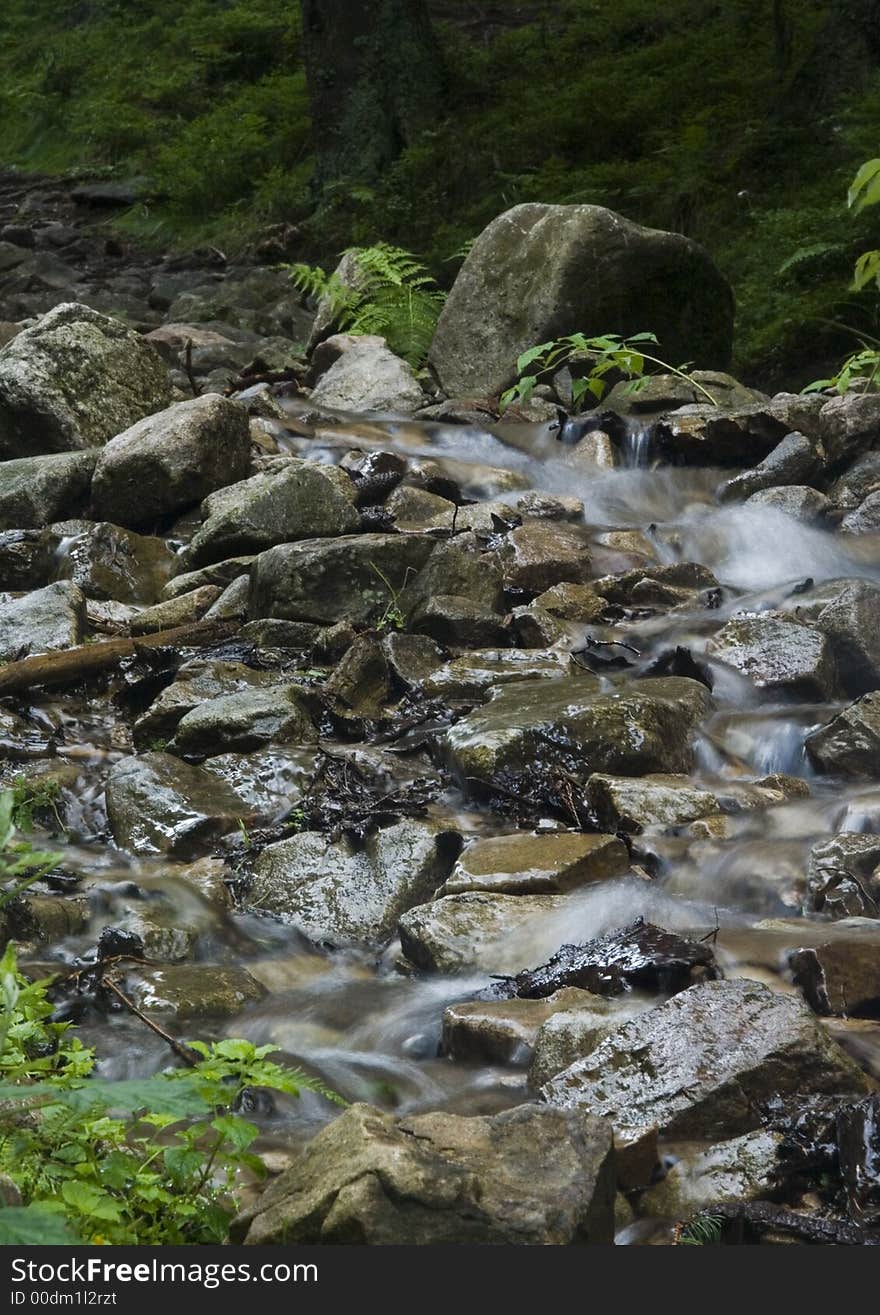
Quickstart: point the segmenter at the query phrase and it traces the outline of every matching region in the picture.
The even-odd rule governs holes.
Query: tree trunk
[[[443,64],[424,0],[300,0],[303,22],[303,47],[313,124],[317,188],[339,180],[375,181],[404,148],[442,113],[445,80]]]

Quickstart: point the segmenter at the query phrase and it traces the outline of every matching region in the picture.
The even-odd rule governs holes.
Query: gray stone
[[[176,564],[175,554],[165,541],[157,537],[141,535],[105,522],[72,521],[53,525],[52,534],[56,545],[54,574],[57,579],[73,581],[90,600],[149,605],[156,601]]]
[[[880,394],[847,392],[826,402],[821,411],[819,418],[824,443],[830,462],[835,463],[847,458],[851,460],[860,456],[869,449],[876,448],[880,442]]]
[[[543,952],[548,954],[558,947],[570,902],[567,895],[508,895],[479,892],[467,892],[440,898],[412,909],[401,918],[399,928],[402,949],[406,958],[418,968],[428,972],[455,973],[470,970],[490,974],[514,974]]]
[[[880,490],[880,451],[869,451],[855,461],[828,489],[828,495],[832,504],[842,510],[850,511],[856,508],[867,498]]]
[[[236,966],[197,964],[174,964],[157,967],[143,967],[126,975],[126,990],[138,1008],[149,1014],[170,1015],[182,1021],[197,1018],[230,1018],[240,1013],[250,1004],[259,1002],[268,992],[244,967]]]
[[[806,524],[814,524],[823,520],[831,505],[827,496],[810,487],[801,485],[791,485],[778,488],[767,488],[754,493],[746,499],[746,505],[773,508],[794,519]]]
[[[547,1082],[575,1062],[589,1054],[619,1027],[652,1006],[654,1002],[644,997],[630,993],[608,999],[584,990],[582,1001],[557,1010],[542,1024],[536,1036],[528,1076],[529,1089],[537,1091]],[[555,993],[559,998],[574,993],[575,987]]]
[[[880,688],[880,586],[864,579],[824,585],[830,600],[816,611],[814,625],[833,640],[838,669],[845,689],[854,695]]]
[[[233,1223],[233,1237],[249,1245],[286,1244],[431,1245],[472,1244],[560,1245],[610,1243],[613,1237],[615,1185],[611,1136],[606,1123],[529,1104],[488,1117],[466,1118],[446,1113],[422,1114],[400,1119],[365,1105],[354,1105],[315,1137],[290,1168],[274,1180],[253,1208]]]
[[[702,1143],[680,1143],[670,1149],[675,1161],[660,1182],[652,1186],[640,1197],[639,1208],[642,1214],[679,1221],[697,1212],[722,1203],[745,1202],[770,1198],[778,1186],[782,1166],[779,1157],[782,1135],[771,1131],[759,1130],[709,1146]]]
[[[620,1027],[590,1054],[556,1076],[541,1089],[542,1099],[565,1108],[578,1108],[610,1119],[629,1185],[647,1184],[656,1154],[656,1138],[723,1140],[760,1128],[762,1104],[773,1097],[860,1093],[867,1089],[867,1080],[859,1068],[828,1036],[802,1002],[751,980],[714,981],[692,987]]]
[[[35,654],[66,650],[74,647],[82,642],[85,619],[85,599],[80,590],[72,583],[65,581],[51,584],[15,600],[0,603],[0,660],[13,661]]]
[[[842,533],[854,535],[880,534],[880,491],[869,495],[856,509],[845,516],[840,525],[840,529]]]
[[[198,589],[144,609],[131,621],[131,633],[135,635],[144,635],[190,624],[201,619],[221,595],[221,590],[216,586],[203,586]]]
[[[688,776],[668,774],[653,774],[636,778],[595,773],[587,782],[587,800],[600,824],[610,830],[637,834],[649,828],[673,828],[719,812],[718,798],[712,793],[699,788]]]
[[[442,1053],[454,1060],[487,1064],[522,1064],[527,1063],[542,1025],[561,1010],[576,1012],[579,1007],[588,1011],[596,998],[591,993],[574,988],[565,988],[544,999],[536,1000],[517,999],[469,1001],[447,1007],[443,1014]]]
[[[524,649],[501,649],[474,650],[437,667],[422,683],[425,694],[432,697],[479,702],[492,688],[515,681],[557,678],[561,673],[560,664],[555,655]]]
[[[249,616],[253,620],[265,617],[330,625],[345,619],[352,622],[376,620],[396,601],[391,591],[403,589],[408,577],[422,568],[436,544],[428,537],[370,534],[281,545],[259,554],[252,568]]]
[[[0,462],[0,530],[41,528],[65,516],[73,515],[83,507],[88,500],[92,474],[97,458],[97,451],[88,451],[54,454]]]
[[[622,874],[630,868],[629,856],[624,843],[612,835],[552,832],[545,834],[520,833],[477,840],[465,849],[444,888],[444,895],[475,891],[525,895],[564,892],[586,884]]]
[[[107,779],[106,792],[107,813],[114,840],[121,848],[137,854],[171,854],[182,857],[196,856],[200,846],[236,828],[241,820],[249,820],[250,808],[215,775],[162,752],[148,752],[140,756],[127,757],[114,764]]]
[[[240,663],[198,659],[181,666],[176,681],[164,688],[150,706],[135,722],[133,732],[134,746],[139,749],[154,747],[157,741],[162,741],[163,747],[171,737],[182,717],[189,712],[218,697],[243,691],[265,689],[277,683],[277,673],[250,668]]]
[[[424,405],[426,398],[411,366],[391,351],[382,337],[364,336],[355,342],[321,377],[312,392],[311,400],[314,406],[349,412],[383,412],[410,415]]]
[[[654,429],[654,446],[656,451],[667,459],[685,465],[751,466],[765,459],[792,430],[787,408],[770,401],[727,409],[703,403],[683,407],[658,421]]]
[[[187,551],[187,562],[197,566],[243,554],[258,553],[275,545],[298,540],[348,534],[358,526],[359,518],[355,505],[355,487],[349,477],[336,468],[284,458],[279,468],[259,473],[246,481],[226,488],[206,500],[202,508],[204,518]]]
[[[806,737],[805,746],[810,757],[820,770],[842,776],[875,778],[880,776],[880,693],[868,693],[846,708],[829,722]]]
[[[814,443],[802,434],[795,432],[785,436],[780,442],[760,463],[730,480],[720,489],[719,496],[722,502],[744,499],[758,491],[777,486],[806,484],[820,470],[820,460]]]
[[[807,871],[807,885],[804,906],[805,913],[820,912],[827,918],[838,919],[850,917],[880,917],[880,835],[842,831],[828,840],[817,842],[810,853]]]
[[[666,770],[685,772],[692,767],[691,731],[714,704],[704,685],[686,678],[647,679],[622,685],[612,692],[598,692],[598,680],[582,673],[553,681],[517,682],[501,687],[487,703],[474,710],[450,729],[445,740],[454,766],[460,776],[488,783],[496,781],[513,790],[560,766],[583,784],[594,771],[637,774]]]
[[[398,919],[411,907],[428,900],[449,873],[457,848],[456,836],[432,824],[414,821],[403,821],[373,834],[363,848],[356,849],[346,841],[335,842],[319,832],[304,832],[265,848],[255,862],[248,900],[251,907],[275,914],[317,942],[385,942],[393,935]]]
[[[441,315],[428,360],[446,394],[463,397],[496,395],[514,380],[517,357],[532,346],[569,333],[635,333],[650,324],[672,359],[687,359],[708,367],[725,365],[731,351],[734,297],[705,251],[687,238],[641,227],[600,206],[527,204],[514,207],[494,220],[478,238],[461,269]]]
[[[250,440],[246,408],[237,402],[212,394],[178,403],[131,426],[107,443],[100,455],[94,475],[92,493],[97,515],[126,526],[143,525],[198,503],[210,493],[245,477],[250,465]]]
[[[621,574],[603,577],[591,582],[590,588],[608,602],[629,608],[668,608],[680,605],[693,606],[701,595],[719,589],[719,584],[713,573],[699,563],[680,562],[669,565],[646,565],[636,567]]]
[[[206,585],[214,585],[223,589],[243,575],[247,575],[254,559],[254,555],[244,555],[230,558],[214,563],[196,570],[178,574],[165,585],[162,592],[162,601],[170,599]]]
[[[584,528],[544,521],[528,521],[508,534],[500,554],[503,565],[505,585],[510,589],[536,594],[564,581],[583,584],[590,578],[591,556],[587,546],[588,536]]]
[[[689,379],[670,373],[660,373],[643,377],[634,388],[632,382],[622,382],[615,385],[603,399],[603,408],[625,415],[645,415],[666,413],[682,406],[707,401],[705,395],[695,384],[705,387],[718,405],[727,409],[769,400],[765,395],[744,385],[727,373],[707,370],[693,370]]]
[[[823,632],[784,613],[765,612],[735,616],[706,644],[707,654],[740,672],[761,689],[784,691],[805,699],[822,699],[832,697],[838,692],[838,674],[831,643]]]
[[[804,946],[788,953],[788,961],[795,983],[800,986],[810,1006],[819,1014],[858,1018],[877,1018],[880,1014],[880,927],[877,919],[852,918],[835,923],[828,938],[820,943]]]
[[[207,757],[230,752],[245,753],[273,743],[307,743],[315,739],[316,732],[306,707],[301,687],[294,685],[276,685],[263,689],[248,689],[220,696],[201,703],[185,714],[178,723],[170,750],[188,758]]]
[[[161,357],[132,330],[83,305],[65,303],[48,312],[38,323],[18,334],[0,353],[0,454],[4,459],[98,447],[140,419],[168,405],[172,392]]]
[[[285,820],[301,802],[315,778],[318,765],[317,749],[313,746],[298,748],[285,746],[278,748],[263,748],[243,754],[229,753],[216,755],[205,760],[201,765],[205,771],[213,773],[222,779],[246,805],[269,823],[274,824]]]

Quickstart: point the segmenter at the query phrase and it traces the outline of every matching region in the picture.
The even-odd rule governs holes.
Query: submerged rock
[[[709,982],[692,988],[623,1025],[588,1055],[559,1074],[542,1088],[541,1097],[553,1105],[582,1109],[610,1120],[629,1185],[647,1184],[656,1159],[656,1138],[724,1140],[759,1128],[762,1104],[775,1097],[816,1093],[851,1094],[866,1091],[867,1079],[853,1061],[833,1042],[801,1001],[748,980]]]
[[[290,1244],[426,1245],[477,1244],[563,1245],[612,1242],[615,1183],[610,1129],[598,1119],[527,1105],[489,1117],[465,1118],[446,1113],[422,1114],[399,1119],[360,1103],[351,1107],[312,1140],[297,1159],[233,1225],[233,1236],[247,1245]]]
[[[217,776],[162,752],[149,752],[140,756],[124,758],[113,766],[107,779],[106,794],[107,813],[114,840],[122,848],[137,854],[172,854],[183,857],[194,855],[202,844],[235,829],[241,820],[248,820],[251,812],[247,805]]]
[[[200,964],[171,964],[160,967],[144,967],[126,974],[126,990],[138,1008],[149,1014],[170,1015],[181,1021],[200,1018],[230,1018],[240,1013],[248,1005],[260,1001],[268,992],[244,967]]]
[[[84,305],[66,303],[57,306],[34,325],[18,334],[0,353],[0,456],[4,459],[99,447],[140,419],[168,405],[172,396],[166,368],[158,354],[136,332]]]

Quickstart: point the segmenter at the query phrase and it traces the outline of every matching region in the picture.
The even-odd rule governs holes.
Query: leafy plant
[[[50,779],[31,781],[19,774],[12,782],[13,805],[12,820],[16,828],[29,832],[34,830],[36,816],[41,813],[49,813],[52,817],[59,833],[65,830],[58,809],[62,789],[57,781]]]
[[[0,1242],[45,1243],[75,1240],[111,1244],[192,1244],[224,1241],[235,1209],[237,1184],[243,1171],[262,1177],[263,1163],[249,1150],[259,1129],[233,1112],[248,1087],[258,1086],[297,1095],[306,1087],[338,1100],[319,1083],[270,1059],[273,1048],[235,1039],[190,1043],[190,1050],[199,1057],[192,1067],[169,1070],[147,1079],[112,1082],[91,1077],[96,1056],[72,1034],[71,1024],[53,1022],[47,982],[28,982],[19,974],[11,945],[0,962],[3,1021],[0,1031],[0,1171],[10,1177],[22,1195],[23,1206],[0,1210]]]
[[[679,1245],[687,1245],[694,1246],[709,1245],[718,1243],[721,1237],[725,1222],[724,1217],[707,1212],[697,1215],[681,1228],[678,1232],[677,1241]]]
[[[636,390],[647,376],[646,365],[650,363],[687,381],[715,406],[716,400],[704,386],[690,376],[685,366],[672,366],[646,351],[645,344],[656,344],[658,340],[653,333],[641,333],[625,337],[612,334],[588,337],[581,333],[575,333],[536,346],[521,354],[517,361],[518,381],[501,395],[500,402],[503,410],[515,402],[526,403],[543,377],[548,377],[567,364],[581,363],[587,372],[572,379],[572,395],[575,410],[580,410],[588,397],[601,402],[611,381],[609,377],[618,374],[632,381],[631,387]]]
[[[400,603],[402,593],[413,568],[407,568],[403,586],[399,589],[395,589],[391,582],[382,570],[375,563],[370,562],[371,568],[387,589],[389,596],[389,600],[383,612],[375,624],[375,629],[381,633],[404,630],[406,625],[406,617]]]
[[[16,798],[14,790],[0,791],[0,911],[56,867],[60,856],[52,852],[35,850],[28,841],[16,841],[16,826],[14,820],[16,808]]]
[[[317,300],[325,301],[330,316],[342,330],[359,335],[378,335],[385,338],[390,348],[416,368],[424,363],[446,297],[426,268],[415,256],[401,248],[381,242],[369,247],[351,247],[344,253],[354,260],[357,272],[351,285],[319,268],[297,263],[289,267],[291,279],[299,291]]]

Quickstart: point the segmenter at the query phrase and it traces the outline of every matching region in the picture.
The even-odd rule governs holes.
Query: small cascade
[[[626,469],[645,469],[650,466],[652,458],[652,447],[653,429],[651,425],[635,419],[625,420],[623,432],[619,440],[618,450],[621,460],[620,464]]]

